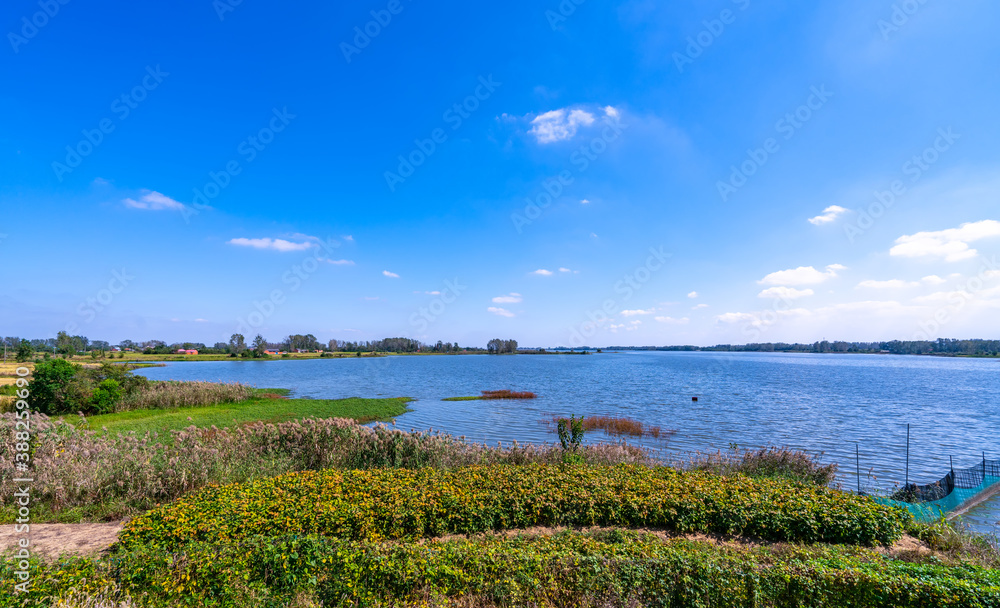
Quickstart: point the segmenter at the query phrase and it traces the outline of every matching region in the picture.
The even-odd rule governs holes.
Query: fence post
[[[910,436],[910,424],[907,424],[906,456],[905,481],[904,490],[908,490],[909,484],[908,478],[909,464],[909,458]]]
[[[859,446],[856,442],[856,460],[857,482],[858,494],[861,494],[860,473],[860,465]]]

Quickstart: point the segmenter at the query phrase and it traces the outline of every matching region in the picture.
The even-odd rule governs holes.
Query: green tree
[[[34,349],[32,346],[30,341],[22,339],[19,344],[16,353],[16,361],[21,362],[25,362],[31,359],[34,355]]]
[[[243,355],[247,348],[244,336],[241,334],[236,333],[231,336],[229,344],[230,353],[238,357]]]
[[[262,358],[266,356],[267,345],[267,341],[259,333],[254,339],[252,344],[253,354],[254,358]]]
[[[87,396],[77,380],[78,374],[82,368],[63,359],[55,359],[36,364],[29,386],[29,404],[31,408],[47,415],[55,415],[76,412],[83,408]]]

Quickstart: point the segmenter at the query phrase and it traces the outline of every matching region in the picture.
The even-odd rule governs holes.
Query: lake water
[[[678,431],[668,442],[650,439],[628,440],[676,457],[693,451],[726,450],[732,443],[747,448],[777,445],[823,453],[823,461],[839,463],[842,483],[850,489],[856,486],[855,445],[859,446],[863,488],[901,486],[905,478],[907,424],[911,425],[909,480],[922,484],[939,480],[949,469],[952,456],[957,468],[1000,456],[1000,360],[869,355],[669,352],[623,352],[586,355],[462,356],[412,356],[306,360],[179,362],[139,371],[151,379],[243,382],[262,388],[289,388],[295,397],[324,398],[403,396],[415,398],[410,412],[397,418],[398,428],[420,430],[434,429],[479,442],[554,442],[556,437],[542,420],[572,414],[625,416]],[[536,400],[442,402],[441,398],[470,395],[493,389],[529,390],[540,395]],[[995,499],[967,516],[970,524],[985,530],[1000,520],[1000,499]],[[588,441],[617,441],[592,431]]]

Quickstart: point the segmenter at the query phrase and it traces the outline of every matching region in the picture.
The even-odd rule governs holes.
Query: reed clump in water
[[[626,417],[600,416],[588,416],[582,418],[583,427],[586,431],[603,430],[606,434],[615,436],[650,437],[658,439],[669,439],[678,431],[670,429],[665,429],[657,425],[647,425],[637,420]],[[561,417],[553,417],[551,422],[557,424],[562,420],[567,420]]]
[[[482,391],[482,399],[486,400],[501,399],[534,399],[538,397],[535,393],[526,391],[520,392],[508,390],[494,390],[492,391]]]

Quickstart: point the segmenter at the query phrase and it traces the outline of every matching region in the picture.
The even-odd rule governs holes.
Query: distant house
[[[266,350],[263,352],[267,355],[274,356],[281,354],[279,351],[275,350]]]
[[[199,355],[199,350],[178,349],[175,354],[188,355]]]

